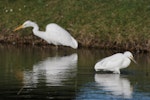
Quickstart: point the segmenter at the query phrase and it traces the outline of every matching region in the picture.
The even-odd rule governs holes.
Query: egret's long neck
[[[33,27],[33,32],[35,36],[39,31],[39,27],[36,23],[32,22],[34,23],[31,23],[31,27]]]
[[[44,38],[44,33],[43,35],[44,32],[43,31],[39,31],[39,26],[35,23],[34,22],[30,25],[33,27],[33,34],[41,38]]]

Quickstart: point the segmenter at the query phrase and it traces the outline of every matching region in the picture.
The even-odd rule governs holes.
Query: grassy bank
[[[25,43],[38,44],[42,43],[46,44],[42,40],[37,38],[33,36],[30,28],[19,31],[15,33],[11,31],[17,26],[21,24],[27,20],[31,20],[37,22],[40,27],[40,30],[44,30],[46,25],[53,22],[58,24],[68,30],[79,42],[80,46],[87,47],[109,48],[118,49],[139,50],[150,51],[150,1],[148,0],[35,0],[7,0],[3,1],[0,1],[0,10],[1,14],[0,29],[0,42],[8,42]]]

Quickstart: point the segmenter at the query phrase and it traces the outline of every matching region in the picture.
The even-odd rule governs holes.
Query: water
[[[125,69],[121,70],[122,75],[107,73],[96,73],[93,68],[96,62],[100,59],[110,55],[118,51],[107,51],[96,49],[85,49],[73,50],[69,48],[61,48],[57,52],[55,48],[33,47],[27,46],[23,47],[11,46],[6,46],[0,45],[0,88],[0,98],[6,100],[21,99],[34,99],[38,100],[45,99],[51,99],[88,100],[100,99],[105,100],[118,100],[122,99],[127,100],[150,100],[150,78],[149,74],[150,70],[150,59],[149,54],[134,54],[135,58],[138,63],[138,65],[131,63],[130,67]]]

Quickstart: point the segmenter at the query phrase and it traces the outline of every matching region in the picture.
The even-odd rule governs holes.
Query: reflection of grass
[[[4,1],[0,1],[0,8],[1,16],[0,31],[4,30],[8,33],[12,33],[10,31],[18,25],[23,23],[24,21],[29,19],[37,22],[43,31],[46,25],[47,24],[53,22],[59,24],[72,33],[74,37],[77,38],[80,43],[87,46],[94,45],[98,46],[103,43],[105,45],[109,43],[113,46],[114,44],[119,45],[125,48],[125,45],[130,45],[131,43],[134,47],[138,45],[141,50],[143,46],[150,47],[150,43],[148,41],[150,37],[150,23],[149,25],[150,20],[149,16],[150,16],[150,0],[35,0],[37,1],[31,0],[8,0]],[[30,30],[26,30],[21,33],[31,33]]]

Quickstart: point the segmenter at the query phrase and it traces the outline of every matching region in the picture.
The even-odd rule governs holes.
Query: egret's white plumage
[[[100,70],[107,71],[112,71],[112,72],[120,74],[120,69],[128,67],[131,61],[131,60],[135,62],[136,64],[136,62],[133,57],[132,53],[128,51],[127,51],[123,53],[117,53],[111,56],[107,57],[96,63],[94,68],[95,68],[96,71],[102,71]]]
[[[43,31],[39,31],[39,26],[34,22],[27,20],[29,21],[24,22],[23,25],[20,26],[15,29],[14,31],[18,30],[22,28],[31,27],[33,27],[33,34],[43,39],[48,42],[48,43],[53,44],[57,46],[58,45],[62,45],[71,47],[75,49],[79,48],[78,47],[78,44],[76,40],[68,33],[70,32],[68,32],[64,29],[58,25],[54,23],[49,24],[46,26],[46,30],[45,32]]]

